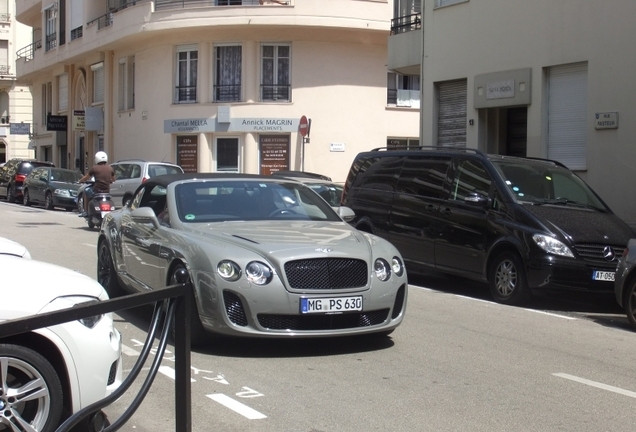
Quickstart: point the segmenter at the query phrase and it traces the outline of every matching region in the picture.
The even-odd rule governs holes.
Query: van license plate
[[[605,281],[609,281],[614,282],[615,278],[615,272],[599,271],[593,271],[593,278],[594,280]]]
[[[362,311],[362,296],[356,296],[354,297],[319,298],[301,298],[300,309],[301,313],[328,313],[354,311]]]

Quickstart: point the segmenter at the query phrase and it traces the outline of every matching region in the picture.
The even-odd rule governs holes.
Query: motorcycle
[[[111,195],[108,193],[97,193],[92,198],[88,204],[87,208],[87,212],[84,218],[86,221],[89,228],[93,229],[96,227],[100,227],[103,219],[109,212],[115,210],[115,205]],[[78,189],[77,202],[77,208],[80,215],[84,212],[84,203],[85,195],[84,190],[94,185],[93,180],[85,183]]]

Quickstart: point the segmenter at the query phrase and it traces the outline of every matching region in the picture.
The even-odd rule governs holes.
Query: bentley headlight
[[[404,266],[401,260],[397,257],[393,257],[392,262],[392,270],[396,275],[396,276],[400,277],[403,275],[404,271]]]
[[[228,260],[224,260],[219,262],[217,266],[217,271],[220,276],[224,279],[230,281],[234,281],[238,280],[241,276],[241,270],[239,266],[235,262]]]
[[[259,285],[266,285],[272,280],[273,276],[273,272],[270,267],[263,263],[257,261],[253,261],[248,263],[245,269],[245,273],[248,280],[253,283]]]
[[[391,270],[388,262],[381,258],[375,259],[374,267],[374,271],[377,278],[382,281],[385,281],[389,280],[391,274]]]
[[[570,249],[564,244],[560,241],[549,236],[544,235],[540,234],[534,234],[532,238],[539,247],[548,253],[556,255],[570,257],[574,258],[574,256]]]

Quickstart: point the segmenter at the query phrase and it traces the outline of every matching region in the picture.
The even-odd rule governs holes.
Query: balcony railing
[[[82,37],[83,35],[83,25],[72,30],[71,31],[70,35],[71,39],[71,41]]]
[[[19,58],[25,58],[27,62],[28,61],[33,60],[35,50],[40,49],[41,49],[42,45],[42,44],[41,40],[38,40],[27,46],[23,48],[22,48],[16,52],[16,57]]]
[[[0,75],[10,75],[10,65],[1,65],[0,63]]]
[[[97,18],[92,20],[87,23],[87,27],[88,27],[95,24],[96,22],[98,25],[98,30],[107,27],[111,25],[113,21],[113,12],[109,12]]]
[[[421,14],[413,14],[411,15],[394,18],[391,21],[391,27],[390,34],[393,35],[404,33],[411,31],[420,29],[422,24],[421,18]]]
[[[0,22],[7,23],[9,23],[11,19],[11,14],[9,13],[0,13]]]
[[[290,101],[290,84],[283,85],[261,84],[261,100],[266,101]]]
[[[175,99],[176,103],[196,103],[197,87],[195,86],[178,86],[174,88],[176,92],[175,95]]]
[[[155,10],[169,9],[202,7],[223,6],[250,6],[274,4],[281,5],[291,5],[291,0],[155,0]]]
[[[235,85],[214,85],[214,101],[216,102],[241,101],[241,84]]]

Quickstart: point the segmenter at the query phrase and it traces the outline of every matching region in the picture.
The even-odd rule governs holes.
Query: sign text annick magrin
[[[216,118],[200,119],[191,118],[189,119],[176,119],[164,120],[164,133],[196,133],[219,132],[298,132],[299,119],[275,118],[234,118],[227,122],[219,123]]]

